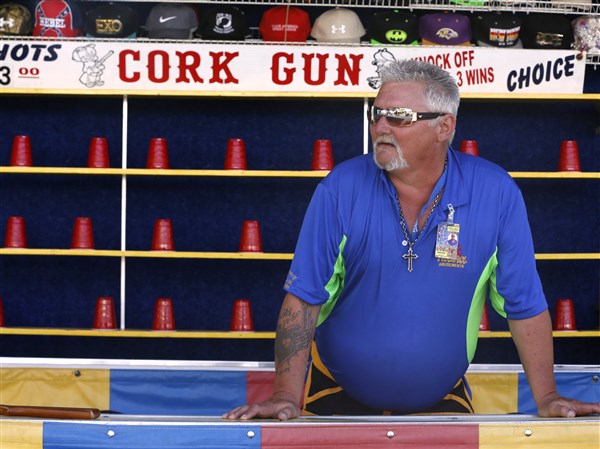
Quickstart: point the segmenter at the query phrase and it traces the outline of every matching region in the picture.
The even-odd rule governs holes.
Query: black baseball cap
[[[521,31],[521,37],[524,48],[541,49],[571,49],[574,41],[574,34],[571,22],[567,17],[555,14],[528,14],[524,19]]]
[[[85,32],[87,36],[103,38],[131,38],[137,36],[139,25],[139,21],[137,13],[132,9],[122,4],[109,3],[109,4],[97,6],[86,13]]]
[[[522,22],[521,17],[511,13],[489,12],[491,13],[478,13],[473,15],[471,20],[473,40],[477,41],[477,45],[490,46],[504,48],[517,46],[519,39]]]
[[[371,18],[367,30],[367,35],[371,44],[400,44],[411,45],[418,44],[419,35],[418,20],[415,14],[407,11],[393,10],[386,12],[376,12]]]
[[[203,13],[201,22],[196,34],[197,37],[209,40],[243,40],[250,36],[250,31],[244,12],[235,6],[221,5],[212,8]]]

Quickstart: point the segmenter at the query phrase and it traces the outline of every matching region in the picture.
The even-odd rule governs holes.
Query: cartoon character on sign
[[[396,61],[395,57],[386,49],[382,49],[377,51],[374,55],[373,60],[371,64],[376,66],[376,70],[377,76],[368,77],[367,80],[370,87],[374,89],[378,89],[381,85],[380,72],[383,67],[392,62]]]
[[[85,46],[76,48],[73,52],[72,59],[83,64],[82,73],[79,81],[87,87],[90,88],[103,85],[104,83],[101,78],[105,67],[103,63],[115,52],[111,50],[101,58],[98,58],[94,43]]]

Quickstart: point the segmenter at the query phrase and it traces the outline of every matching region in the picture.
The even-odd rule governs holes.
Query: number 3
[[[0,66],[0,85],[6,85],[10,84],[11,81],[10,76],[10,68],[6,66]]]

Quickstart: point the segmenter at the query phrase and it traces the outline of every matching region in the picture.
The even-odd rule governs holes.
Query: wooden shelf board
[[[583,330],[581,331],[553,331],[553,337],[558,338],[595,338],[600,337],[600,330]],[[508,331],[479,331],[479,338],[511,338],[511,333]]]
[[[161,176],[206,177],[285,177],[294,178],[298,177],[313,178],[322,178],[330,172],[325,170],[233,170],[199,169],[157,169],[135,168],[109,168],[105,169],[99,168],[75,167],[28,167],[0,166],[0,174],[59,174],[82,175]],[[514,178],[547,179],[600,179],[600,172],[584,172],[568,171],[560,172],[509,172],[510,176]]]
[[[123,330],[117,329],[113,330],[103,329],[79,329],[57,328],[22,328],[0,327],[0,335],[19,335],[42,336],[96,337],[116,337],[139,338],[192,338],[215,339],[275,339],[275,332],[241,332],[219,331],[163,331],[141,330]]]
[[[184,338],[207,339],[275,339],[275,332],[266,331],[262,332],[241,332],[219,331],[163,331],[141,330],[122,330],[118,329],[112,330],[86,329],[52,328],[24,328],[0,327],[0,335],[46,336],[91,337],[113,337],[136,338]],[[585,330],[583,331],[554,331],[552,335],[556,338],[600,338],[600,330]],[[509,331],[483,331],[478,333],[480,338],[512,338]]]
[[[228,259],[251,260],[290,260],[294,257],[292,253],[274,253],[252,252],[196,252],[174,251],[131,251],[109,250],[64,249],[45,249],[23,248],[0,248],[0,255],[52,256],[80,256],[103,257],[133,257],[146,258],[209,259]]]
[[[217,259],[250,260],[293,260],[294,253],[235,252],[197,252],[175,251],[145,251],[129,250],[125,251],[115,250],[109,250],[65,249],[20,248],[0,248],[0,255],[49,256],[79,256],[102,257],[121,257],[154,258],[195,259]],[[600,260],[600,253],[546,253],[544,254],[535,254],[536,260]]]

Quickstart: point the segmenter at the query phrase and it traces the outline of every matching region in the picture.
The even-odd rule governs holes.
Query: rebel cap
[[[502,48],[515,47],[520,47],[519,38],[522,21],[520,17],[511,13],[505,13],[494,12],[490,13],[480,13],[472,15],[471,23],[473,40],[475,40],[479,46],[489,46]]]
[[[32,36],[55,37],[61,38],[66,37],[77,37],[83,35],[83,17],[81,11],[75,2],[64,0],[39,0],[35,6],[35,23]]]
[[[0,5],[0,35],[30,35],[33,28],[33,22],[30,11],[23,5],[10,2],[12,3],[5,3]]]
[[[416,15],[407,11],[394,10],[386,12],[376,12],[371,18],[367,30],[367,35],[371,44],[395,44],[414,45],[418,44],[419,35],[418,28],[418,20]]]
[[[147,34],[149,38],[164,39],[191,39],[198,26],[198,19],[195,10],[190,6],[183,4],[169,3],[157,4],[152,8],[146,20],[145,27]]]
[[[259,27],[259,31],[264,41],[293,42],[305,42],[309,35],[311,28],[310,19],[307,12],[299,8],[288,5],[286,6],[277,6],[269,9],[263,13]]]
[[[352,10],[340,7],[323,12],[315,21],[310,35],[319,42],[346,43],[360,43],[361,37],[365,35],[366,31],[358,15]]]
[[[441,45],[448,46],[471,45],[471,39],[472,37],[470,20],[466,15],[455,13],[442,12],[444,13],[433,13],[422,16],[419,23],[419,31],[423,45]]]
[[[204,13],[198,30],[195,36],[209,40],[243,40],[250,37],[250,30],[244,13],[238,7],[227,5],[221,5],[210,9]]]
[[[112,3],[96,7],[87,12],[86,16],[85,31],[87,36],[103,38],[133,38],[137,35],[139,24],[138,15],[134,10],[120,3]]]

